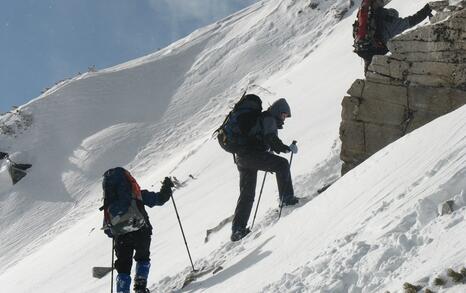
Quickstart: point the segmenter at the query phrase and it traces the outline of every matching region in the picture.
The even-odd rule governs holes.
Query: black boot
[[[134,280],[134,292],[137,293],[150,293],[150,291],[146,288],[147,284],[147,280],[142,278],[138,278]]]
[[[251,232],[249,228],[239,228],[241,229],[233,230],[231,237],[231,241],[235,242],[240,240],[245,237],[245,236]]]
[[[294,196],[288,196],[283,199],[283,206],[290,206],[295,205],[299,203],[299,198],[298,198]]]

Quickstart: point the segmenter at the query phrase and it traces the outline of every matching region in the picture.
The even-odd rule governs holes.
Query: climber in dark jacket
[[[117,278],[117,293],[129,293],[131,280],[130,274],[131,272],[133,253],[136,264],[136,269],[134,283],[134,290],[138,293],[143,293],[148,292],[146,288],[150,265],[150,248],[152,229],[149,218],[144,206],[152,207],[156,206],[161,206],[171,198],[173,184],[170,178],[166,177],[159,192],[153,192],[146,190],[141,190],[138,184],[128,171],[121,167],[117,167],[106,171],[102,185],[104,192],[104,198],[111,198],[107,203],[104,199],[104,205],[101,209],[105,210],[104,229],[104,233],[114,239],[116,256],[115,267],[118,273]],[[122,218],[131,212],[130,207],[135,197],[143,200],[136,203],[137,209],[144,219],[143,225],[135,224],[135,220],[129,222],[123,229],[130,231],[119,235],[113,235],[111,229],[111,219]]]
[[[366,73],[374,55],[384,55],[389,52],[387,45],[388,41],[404,31],[417,25],[429,16],[432,16],[432,11],[428,3],[423,8],[413,15],[400,19],[398,11],[392,8],[388,9],[381,6],[375,10],[376,28],[375,37],[381,46],[375,49],[372,54],[370,54],[364,59],[365,63],[365,71]]]
[[[278,129],[282,129],[286,118],[291,117],[291,112],[288,104],[285,99],[279,99],[270,106],[267,111],[264,111],[249,132],[249,136],[255,138],[254,142],[247,147],[236,154],[236,162],[240,178],[240,193],[233,219],[231,240],[236,241],[240,240],[250,232],[246,227],[252,208],[255,195],[257,176],[257,171],[260,170],[275,173],[277,181],[280,200],[282,200],[284,205],[294,205],[298,203],[298,199],[294,195],[289,163],[285,158],[275,155],[268,150],[270,150],[276,153],[286,153],[291,151],[297,154],[297,146],[293,144],[289,146],[285,145],[278,137]]]

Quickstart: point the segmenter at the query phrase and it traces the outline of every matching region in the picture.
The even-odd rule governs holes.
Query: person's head
[[[290,107],[287,102],[284,98],[281,98],[276,101],[268,108],[268,112],[279,122],[279,126],[282,126],[286,118],[292,117],[291,116],[291,112]]]
[[[390,8],[391,9],[386,9],[386,13],[388,17],[392,18],[396,18],[395,19],[399,17],[399,13],[396,9]]]

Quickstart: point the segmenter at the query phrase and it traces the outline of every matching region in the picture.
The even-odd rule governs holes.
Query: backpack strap
[[[125,175],[127,179],[131,185],[132,193],[132,197],[137,200],[142,201],[142,199],[141,190],[139,185],[133,176],[127,171],[126,170]]]
[[[236,106],[245,98],[247,91],[245,91],[238,102],[235,105],[235,106],[226,117],[220,127],[215,130],[213,134],[214,137],[224,126],[227,122],[228,120],[231,116],[232,112],[236,110],[237,107]]]
[[[135,178],[127,171],[126,170],[125,174],[128,181],[131,185],[132,193],[132,200],[135,200],[136,205],[139,211],[143,214],[145,214],[144,205],[144,203],[142,197],[141,189]]]
[[[234,108],[232,109],[235,110],[237,109],[237,105],[240,105],[243,100],[245,99],[247,91],[245,91],[238,102],[236,103]]]

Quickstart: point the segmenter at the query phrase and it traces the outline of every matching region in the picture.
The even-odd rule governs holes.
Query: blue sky
[[[97,69],[108,67],[139,57],[157,50],[201,27],[224,17],[253,3],[258,0],[3,0],[0,12],[0,113],[7,111],[14,105],[18,106],[40,95],[42,89],[52,86],[55,82],[75,75],[79,72],[85,72],[89,66],[95,65]]]

